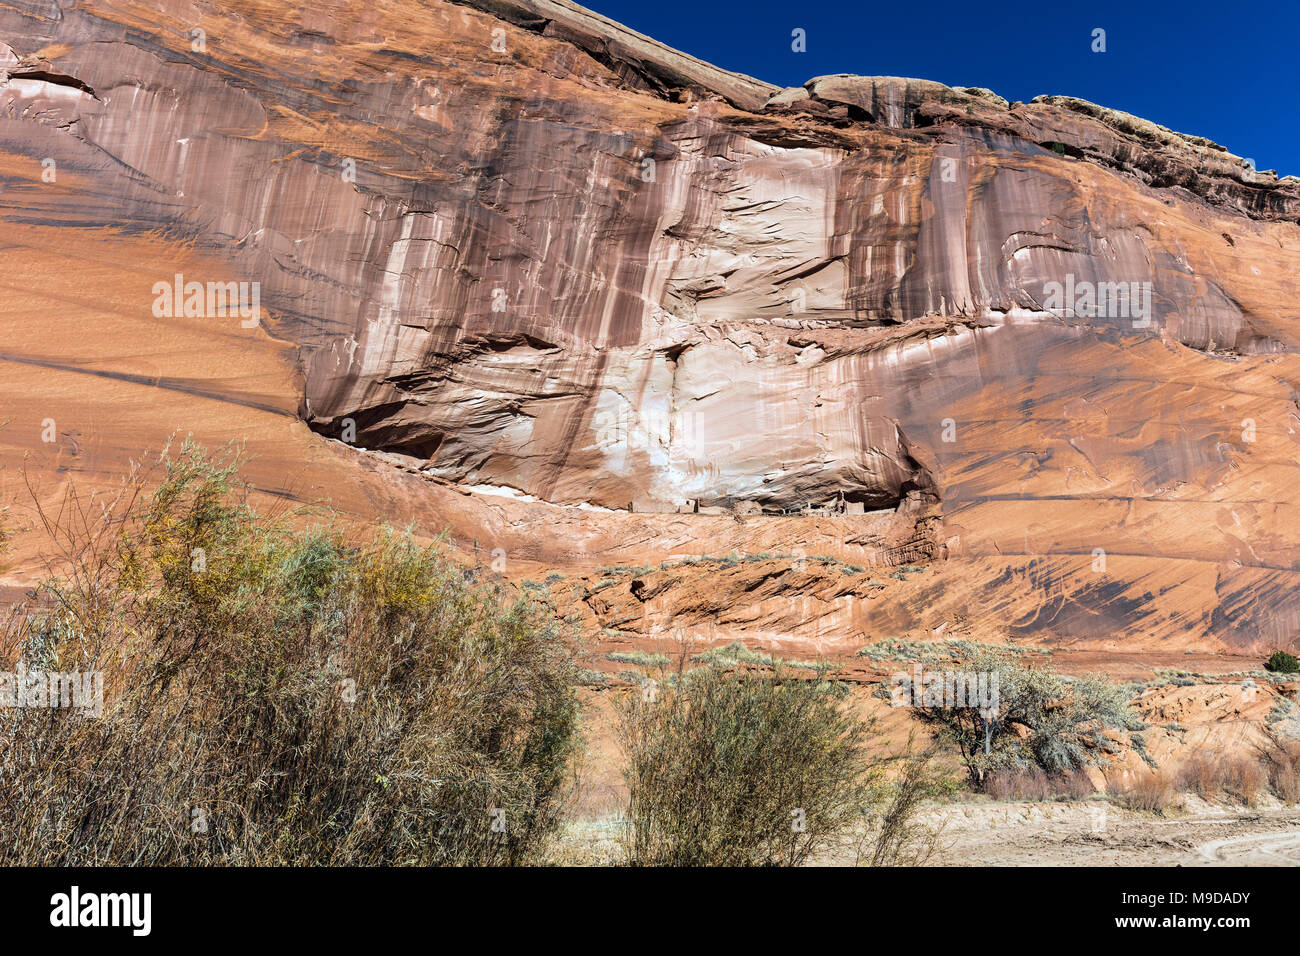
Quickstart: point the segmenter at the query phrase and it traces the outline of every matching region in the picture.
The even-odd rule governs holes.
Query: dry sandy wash
[[[702,63],[568,3],[545,0],[321,0],[296,12],[277,0],[9,1],[0,6],[0,473],[17,531],[2,584],[14,598],[43,573],[34,501],[55,502],[65,487],[104,488],[175,434],[246,442],[261,502],[326,502],[349,519],[410,524],[424,536],[446,531],[464,558],[516,581],[551,579],[550,598],[596,639],[597,668],[617,679],[616,653],[664,650],[683,634],[798,659],[833,658],[863,686],[889,672],[858,653],[873,642],[952,639],[1053,648],[1060,668],[1148,681],[1157,667],[1201,674],[1197,688],[1164,682],[1166,721],[1259,729],[1290,684],[1234,705],[1238,673],[1300,636],[1300,181],[1257,171],[1219,145],[1064,96],[1010,104],[992,92],[886,77],[829,76],[785,91]],[[244,312],[218,311],[207,284],[245,283]]]

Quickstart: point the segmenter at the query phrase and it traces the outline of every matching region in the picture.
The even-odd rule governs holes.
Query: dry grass
[[[1224,756],[1219,754],[1198,754],[1182,763],[1177,779],[1179,788],[1195,793],[1207,801],[1213,801],[1224,793],[1227,777]]]
[[[1271,784],[1280,797],[1285,800],[1283,792],[1293,786],[1291,778],[1297,768],[1291,759],[1298,749],[1293,747],[1289,750],[1284,747],[1254,756],[1239,755],[1231,756],[1220,753],[1198,754],[1181,764],[1177,780],[1179,788],[1196,794],[1207,801],[1227,800],[1235,801],[1247,806],[1254,806]]]
[[[1226,761],[1224,772],[1224,791],[1247,806],[1255,806],[1261,793],[1268,788],[1269,776],[1266,768],[1259,760],[1241,756]]]
[[[405,535],[386,531],[354,544],[331,526],[295,531],[300,522],[257,515],[242,503],[232,461],[215,463],[187,443],[152,494],[138,475],[112,500],[80,500],[71,493],[58,514],[41,514],[49,534],[63,546],[58,575],[44,587],[39,604],[14,615],[0,628],[0,670],[101,671],[105,685],[103,714],[96,720],[66,708],[20,707],[0,711],[0,865],[347,864],[515,863],[536,860],[558,824],[577,723],[572,656],[536,607],[475,586],[435,548],[419,547]]]
[[[1149,769],[1143,772],[1127,777],[1123,781],[1108,782],[1108,790],[1121,806],[1130,809],[1162,814],[1168,809],[1176,805],[1176,779],[1166,771]]]
[[[1263,750],[1261,756],[1267,770],[1269,783],[1278,798],[1289,804],[1300,803],[1300,740],[1279,737],[1275,736]]]
[[[993,772],[986,774],[983,786],[984,792],[995,800],[1033,802],[1046,800],[1050,793],[1046,774],[1040,770],[1031,771],[1009,771]]]
[[[985,777],[983,792],[998,801],[1034,802],[1057,799],[1074,800],[1085,799],[1093,795],[1096,789],[1086,773],[1079,771],[1049,774],[1039,769],[1012,771],[989,772]]]

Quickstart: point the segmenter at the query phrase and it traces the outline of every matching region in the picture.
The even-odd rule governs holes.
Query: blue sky
[[[1300,174],[1300,2],[1285,0],[1275,6],[1240,2],[1157,4],[1039,0],[1033,3],[961,3],[944,0],[878,0],[773,2],[769,0],[586,0],[584,5],[670,45],[715,64],[779,85],[800,85],[811,76],[832,73],[921,77],[952,85],[987,87],[1011,100],[1027,101],[1037,94],[1071,95],[1135,114],[1181,132],[1205,136],[1256,162],[1257,168]],[[807,52],[793,53],[790,33],[797,27],[807,31]],[[1092,53],[1092,31],[1099,27],[1106,31],[1106,53]]]

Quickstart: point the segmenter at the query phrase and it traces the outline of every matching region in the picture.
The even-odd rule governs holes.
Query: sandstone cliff
[[[824,76],[787,90],[718,69],[560,0],[322,2],[296,14],[266,0],[14,2],[0,8],[0,221],[6,464],[35,475],[38,496],[53,496],[67,476],[101,484],[176,431],[250,443],[260,490],[449,533],[470,558],[487,564],[498,548],[510,575],[558,573],[583,584],[555,590],[590,626],[649,636],[677,627],[840,654],[880,636],[942,633],[1128,648],[1256,650],[1296,644],[1300,623],[1299,181],[1257,171],[1219,145],[1065,96],[1010,104],[990,91],[888,77]],[[259,284],[256,324],[228,315],[158,314],[156,284],[186,281]],[[683,556],[735,552],[752,560],[678,565]],[[608,576],[593,569],[618,564],[647,569]]]

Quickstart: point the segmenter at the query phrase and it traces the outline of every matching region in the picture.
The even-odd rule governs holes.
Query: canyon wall
[[[10,423],[0,434],[6,463],[44,475],[48,495],[65,479],[101,482],[178,431],[251,443],[257,488],[272,498],[327,500],[346,514],[446,530],[472,561],[501,549],[513,574],[589,575],[599,565],[654,566],[694,554],[795,555],[755,559],[758,580],[723,564],[629,576],[601,598],[576,591],[572,600],[589,625],[646,634],[685,625],[754,641],[792,639],[838,653],[880,636],[933,632],[1129,648],[1256,650],[1294,645],[1300,633],[1299,181],[1259,171],[1218,145],[1066,96],[1010,104],[990,91],[887,77],[827,76],[787,90],[720,70],[568,3],[519,0],[324,2],[299,15],[262,0],[57,3],[19,0],[0,9],[0,220],[6,252],[3,362]],[[257,321],[185,305],[192,282],[258,283]],[[41,438],[44,420],[76,424],[53,443]]]

